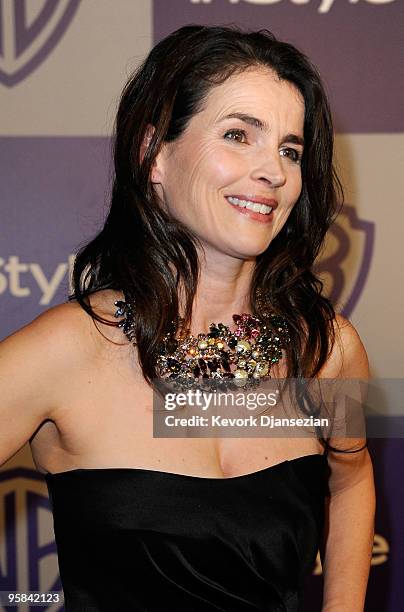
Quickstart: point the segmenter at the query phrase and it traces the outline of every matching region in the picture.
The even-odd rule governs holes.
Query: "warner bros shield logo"
[[[367,280],[370,268],[373,253],[375,232],[375,227],[373,222],[363,220],[359,218],[353,206],[345,204],[342,210],[328,232],[324,250],[314,266],[314,270],[324,284],[324,294],[330,299],[337,311],[347,317],[352,313],[359,299]]]
[[[59,42],[70,24],[82,0],[37,0],[33,2],[29,0],[0,0],[0,83],[9,87],[14,86],[26,78],[41,65]]]
[[[49,612],[61,612],[63,608],[63,594],[58,569],[56,545],[54,540],[53,521],[46,483],[42,475],[33,469],[21,467],[0,471],[0,591],[13,591],[21,593],[32,591],[44,593],[57,592],[62,595],[59,603],[45,603],[52,600],[45,600],[43,605],[36,605],[33,610],[43,610]],[[0,610],[26,610],[23,603],[18,607],[0,606]]]

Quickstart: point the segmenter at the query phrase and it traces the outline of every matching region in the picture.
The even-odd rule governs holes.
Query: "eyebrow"
[[[247,124],[257,128],[263,131],[269,132],[269,127],[268,123],[264,121],[250,115],[243,113],[236,112],[227,115],[221,118],[218,122],[223,121],[227,119],[235,118],[240,120]],[[303,146],[304,146],[304,141],[303,137],[295,134],[289,133],[283,137],[282,142],[289,142]]]

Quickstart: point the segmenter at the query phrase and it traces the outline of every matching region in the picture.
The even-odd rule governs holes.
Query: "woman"
[[[306,57],[265,30],[248,33],[232,27],[185,26],[158,43],[124,88],[116,122],[115,175],[110,213],[100,234],[78,254],[74,274],[75,291],[70,302],[51,309],[2,343],[1,463],[18,450],[29,438],[36,467],[46,475],[54,516],[60,571],[68,610],[298,610],[305,578],[321,548],[324,577],[323,612],[363,611],[373,538],[374,494],[371,462],[364,439],[192,437],[153,437],[153,379],[184,374],[190,381],[212,378],[248,384],[267,376],[305,378],[368,378],[367,353],[351,323],[335,314],[311,268],[337,210],[341,188],[332,166],[333,134],[328,103],[318,73]],[[197,336],[200,361],[189,363],[191,336]],[[233,325],[244,327],[242,360]],[[266,352],[275,340],[274,320],[281,331],[271,360]],[[209,342],[220,353],[220,363],[209,356]],[[222,323],[207,338],[211,322]],[[184,334],[187,350],[177,339]]]

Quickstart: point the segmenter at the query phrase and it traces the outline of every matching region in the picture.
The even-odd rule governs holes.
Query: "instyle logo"
[[[62,38],[70,24],[82,0],[45,0],[45,2],[31,2],[27,0],[1,0],[0,5],[0,82],[10,88],[29,76],[45,60]]]
[[[47,592],[52,591],[62,592],[58,570],[56,550],[52,526],[53,522],[46,485],[42,476],[36,471],[25,467],[0,471],[0,515],[2,519],[0,538],[1,547],[0,564],[0,591],[14,591],[22,593],[29,591]],[[60,610],[60,605],[40,606],[40,610]],[[20,609],[27,609],[24,605]]]
[[[317,12],[323,14],[328,13],[336,1],[337,0],[286,0],[289,2],[293,5],[297,5],[299,6],[318,3],[318,7]],[[243,3],[254,5],[266,6],[278,4],[285,1],[285,0],[227,0],[229,4],[233,5]],[[398,0],[345,0],[346,4],[353,4],[366,3],[374,5],[381,5],[390,4]],[[190,4],[209,4],[214,3],[215,0],[190,0]]]
[[[0,296],[7,291],[15,298],[28,298],[34,295],[38,295],[39,299],[38,304],[44,306],[49,305],[64,280],[70,284],[71,274],[75,257],[74,255],[69,255],[67,262],[57,263],[51,275],[47,276],[39,263],[31,263],[21,262],[18,255],[12,255],[6,259],[0,257]]]

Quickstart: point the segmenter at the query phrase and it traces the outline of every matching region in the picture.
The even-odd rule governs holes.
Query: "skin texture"
[[[218,320],[229,323],[234,312],[245,312],[249,307],[247,295],[256,256],[265,251],[284,225],[300,194],[302,185],[300,159],[304,146],[286,140],[285,136],[291,133],[302,137],[304,121],[304,101],[299,91],[289,82],[280,80],[273,72],[262,68],[254,68],[231,77],[222,84],[211,89],[202,111],[191,119],[183,135],[174,142],[165,144],[156,158],[152,173],[152,180],[159,195],[173,216],[184,223],[200,240],[203,246],[201,257],[201,280],[195,302],[194,319],[195,331],[207,330],[211,321]],[[247,214],[241,214],[228,203],[224,196],[237,194],[275,198],[278,202],[273,221],[267,224],[256,221]],[[267,131],[234,118],[222,120],[226,115],[237,112],[250,115],[268,123]]]
[[[329,452],[328,463],[330,470],[329,484],[330,494],[326,506],[326,523],[320,550],[323,570],[324,588],[322,612],[363,612],[373,546],[376,500],[372,461],[368,449],[355,453],[341,453]],[[337,314],[336,333],[340,341],[335,344],[331,355],[321,371],[321,378],[342,378],[366,381],[369,377],[369,364],[365,349],[358,334],[352,324],[341,316]],[[345,439],[336,437],[330,440],[331,445],[343,449],[361,448],[366,441],[362,439]]]
[[[34,460],[38,468],[52,473],[77,468],[140,467],[196,476],[225,477],[250,473],[285,460],[320,451],[317,440],[238,438],[194,439],[156,439],[151,426],[152,395],[142,376],[133,347],[123,342],[122,330],[100,325],[101,334],[86,313],[74,302],[51,308],[0,344],[0,466],[30,439]],[[211,91],[204,110],[192,119],[181,139],[163,147],[155,161],[151,178],[165,206],[197,235],[202,244],[200,281],[195,301],[191,333],[206,332],[211,321],[231,323],[233,313],[248,312],[248,295],[255,257],[264,251],[285,224],[301,191],[301,171],[293,150],[301,155],[302,147],[284,140],[289,133],[303,136],[304,102],[292,84],[279,81],[269,70],[255,69],[232,77]],[[322,548],[324,583],[323,612],[362,612],[372,549],[375,502],[372,465],[368,450],[354,454],[329,454],[330,496]],[[368,378],[369,370],[366,352],[354,327],[338,314],[335,323],[338,340],[321,372],[323,378]],[[236,212],[224,198],[225,194],[259,195],[278,199],[272,224],[262,224]],[[114,300],[124,296],[103,290],[92,297],[92,304],[98,313],[113,320]],[[233,118],[218,124],[220,117],[233,112],[247,113],[268,123],[269,132],[262,132]],[[330,444],[343,448],[360,447],[365,440],[332,439]],[[230,129],[245,130],[247,135],[227,133]],[[145,134],[143,153],[150,134]]]
[[[165,146],[157,158],[151,177],[161,198],[172,214],[194,232],[202,242],[201,277],[194,306],[192,333],[206,331],[211,321],[230,322],[232,312],[246,312],[248,308],[248,294],[255,258],[266,249],[285,224],[300,194],[302,186],[301,167],[296,158],[302,155],[303,147],[284,139],[287,134],[303,135],[304,117],[304,102],[301,95],[291,83],[280,80],[268,70],[255,68],[234,76],[210,91],[204,110],[193,118],[180,140]],[[324,576],[323,612],[363,611],[374,532],[375,495],[371,460],[367,449],[355,454],[330,454],[329,461],[331,472],[329,482],[331,496],[327,510],[326,530],[323,536],[322,557]],[[369,370],[366,352],[354,328],[339,315],[336,322],[343,352],[336,345],[321,374],[324,378],[368,378]],[[224,196],[238,194],[274,198],[279,202],[272,223],[264,224],[240,214],[227,203]],[[268,131],[262,131],[237,119],[221,120],[225,115],[236,112],[248,114],[268,123]],[[360,448],[365,440],[337,439],[330,443],[339,448]],[[246,133],[229,133],[233,128]]]

